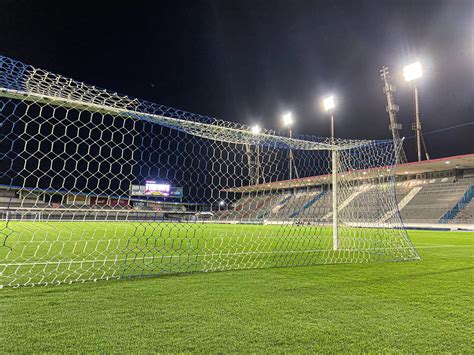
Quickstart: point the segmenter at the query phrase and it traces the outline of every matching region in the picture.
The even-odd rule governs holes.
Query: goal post
[[[168,274],[273,267],[291,267],[307,265],[414,260],[419,258],[401,222],[396,200],[394,170],[400,142],[389,140],[348,140],[294,135],[290,137],[270,130],[253,131],[248,126],[195,114],[111,92],[45,71],[0,55],[0,286],[42,285],[140,277]],[[293,178],[291,170],[293,166],[299,177]]]

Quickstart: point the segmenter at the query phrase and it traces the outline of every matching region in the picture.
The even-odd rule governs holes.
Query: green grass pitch
[[[162,351],[229,352],[317,351],[324,352],[374,352],[471,353],[473,348],[473,284],[474,232],[443,232],[413,231],[409,233],[423,260],[417,262],[322,265],[293,268],[276,268],[187,275],[69,285],[12,289],[6,288],[0,291],[0,343],[2,352],[138,352]]]

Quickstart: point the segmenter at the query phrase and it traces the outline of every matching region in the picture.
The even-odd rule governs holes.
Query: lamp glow
[[[251,131],[253,134],[257,134],[261,133],[261,129],[259,125],[255,125],[251,127]]]
[[[421,63],[417,61],[417,62],[408,65],[403,68],[403,74],[406,81],[410,81],[418,79],[423,75]]]
[[[293,116],[291,112],[287,112],[282,116],[283,120],[284,127],[285,126],[290,126],[294,123]]]
[[[323,99],[323,102],[324,110],[328,112],[335,108],[335,101],[334,96],[331,95]]]

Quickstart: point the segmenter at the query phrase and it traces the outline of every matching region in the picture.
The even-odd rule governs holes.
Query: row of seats
[[[421,185],[421,189],[413,198],[407,206],[401,210],[401,216],[404,222],[409,223],[437,223],[447,211],[449,211],[460,199],[471,184],[471,179],[462,179],[458,180],[452,179],[445,179],[445,181],[435,181],[426,183]]]
[[[473,199],[466,205],[463,208],[450,222],[451,223],[461,223],[474,224],[474,199]]]

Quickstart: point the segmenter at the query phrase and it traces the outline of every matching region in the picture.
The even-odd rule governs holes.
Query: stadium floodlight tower
[[[417,155],[418,161],[421,161],[421,144],[423,144],[425,152],[426,158],[428,160],[430,159],[428,153],[427,149],[426,144],[422,135],[421,130],[422,130],[420,117],[419,106],[418,88],[417,83],[418,79],[422,77],[423,73],[421,63],[418,61],[411,64],[407,65],[403,68],[403,74],[406,81],[414,83],[415,109],[415,121],[412,127],[415,132],[416,130],[417,148]]]
[[[389,115],[389,129],[392,133],[392,135],[394,142],[400,142],[400,133],[399,133],[402,128],[402,124],[398,122],[397,117],[397,112],[399,111],[399,107],[396,103],[395,105],[394,94],[396,91],[396,86],[391,83],[391,77],[388,66],[383,66],[380,72],[380,76],[384,84],[383,90],[386,96],[387,102],[386,110]],[[397,158],[399,163],[407,163],[407,158],[403,147],[400,146]]]
[[[290,140],[292,137],[292,128],[291,128],[294,122],[294,120],[292,112],[286,112],[286,113],[282,115],[283,125],[288,128],[288,133]],[[289,179],[291,180],[293,177],[293,168],[295,172],[295,175],[298,179],[298,174],[296,166],[294,162],[294,158],[292,149],[290,147],[288,152],[289,166]]]
[[[323,106],[325,111],[330,114],[331,137],[332,151],[331,149],[332,175],[332,203],[333,225],[333,250],[337,250],[339,245],[338,226],[338,215],[337,192],[337,172],[338,166],[337,162],[338,158],[337,150],[335,146],[334,119],[335,99],[333,95],[329,95],[323,99]]]

